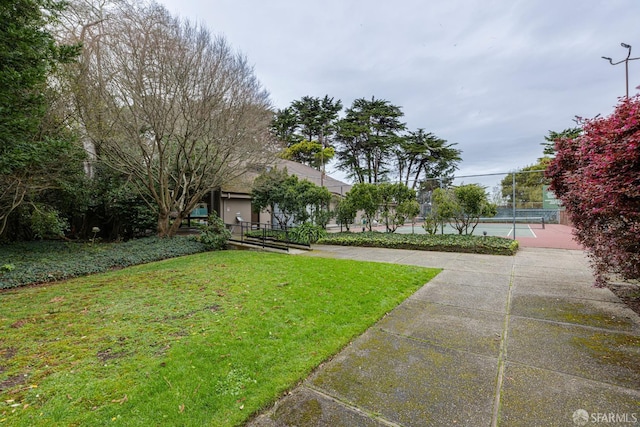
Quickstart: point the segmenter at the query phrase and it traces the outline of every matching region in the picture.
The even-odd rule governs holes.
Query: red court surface
[[[567,249],[582,250],[583,248],[579,243],[575,241],[572,233],[573,228],[565,225],[555,224],[546,224],[544,229],[536,228],[534,231],[537,237],[519,237],[516,233],[516,239],[519,243],[521,247],[529,247],[548,248]]]

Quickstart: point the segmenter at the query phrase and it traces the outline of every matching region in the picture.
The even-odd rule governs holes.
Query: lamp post
[[[617,62],[613,62],[612,58],[608,57],[602,57],[603,59],[608,60],[611,65],[617,65],[624,62],[625,64],[626,90],[626,96],[628,99],[629,93],[629,82],[628,63],[629,61],[636,60],[640,59],[640,57],[630,58],[632,46],[625,43],[621,43],[622,47],[628,50],[626,58]]]

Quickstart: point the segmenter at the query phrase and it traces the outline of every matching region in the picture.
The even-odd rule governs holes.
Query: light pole
[[[628,99],[629,93],[629,82],[628,63],[629,61],[636,60],[640,59],[640,57],[630,58],[632,46],[625,43],[621,43],[622,47],[627,49],[628,51],[626,58],[617,62],[613,62],[612,58],[603,56],[602,58],[609,61],[611,65],[617,65],[624,62],[625,64],[626,89],[626,96]]]

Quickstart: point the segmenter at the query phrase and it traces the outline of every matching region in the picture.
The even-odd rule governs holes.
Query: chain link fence
[[[418,199],[420,206],[420,216],[424,218],[428,217],[434,208],[433,197],[433,191],[438,188],[446,189],[467,184],[477,184],[485,188],[489,201],[497,206],[497,214],[490,219],[482,219],[493,222],[513,223],[513,224],[526,222],[548,224],[568,224],[564,210],[559,201],[549,189],[549,181],[545,178],[543,170],[536,170],[472,175],[456,176],[448,178],[442,178],[428,179],[422,183],[418,192]]]

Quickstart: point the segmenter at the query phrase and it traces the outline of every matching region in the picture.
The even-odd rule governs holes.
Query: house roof
[[[288,160],[282,159],[277,159],[274,165],[280,169],[286,168],[290,175],[295,175],[300,179],[306,179],[319,186],[324,186],[333,194],[344,196],[351,189],[351,185],[338,180],[331,177],[325,173],[321,180],[321,172],[313,168],[303,164]],[[222,186],[222,191],[225,192],[241,194],[250,194],[253,181],[259,174],[256,172],[250,171],[239,178]]]
[[[300,179],[306,179],[319,186],[324,186],[333,194],[344,196],[351,189],[351,185],[338,180],[330,176],[325,173],[323,178],[321,179],[322,172],[303,164],[288,160],[283,159],[279,159],[275,162],[278,168],[287,168],[288,173],[291,175],[295,175]]]

